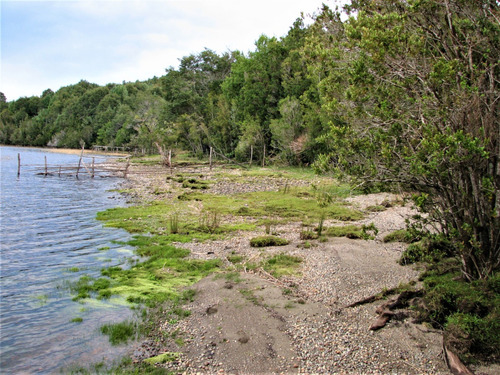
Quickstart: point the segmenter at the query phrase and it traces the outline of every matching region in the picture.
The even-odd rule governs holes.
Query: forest
[[[385,189],[397,186],[416,192],[415,200],[418,206],[430,214],[440,232],[452,239],[461,258],[463,275],[468,280],[483,279],[493,274],[500,266],[500,91],[500,18],[498,2],[489,0],[414,0],[410,1],[354,1],[343,10],[349,17],[343,21],[339,12],[324,5],[308,27],[299,17],[282,38],[260,36],[251,52],[231,51],[220,55],[209,49],[181,58],[178,68],[168,67],[165,75],[142,82],[127,82],[102,86],[84,81],[54,91],[46,89],[41,96],[23,97],[10,102],[0,93],[0,144],[79,148],[101,145],[147,150],[184,149],[201,158],[211,147],[224,157],[248,161],[251,153],[256,161],[267,155],[273,163],[309,166],[357,181],[367,188],[376,187]]]

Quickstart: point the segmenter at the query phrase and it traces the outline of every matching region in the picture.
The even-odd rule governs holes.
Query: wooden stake
[[[253,145],[251,145],[250,148],[250,159],[249,163],[250,167],[252,165],[253,157]]]
[[[82,145],[82,149],[78,165],[76,173],[76,177],[78,180],[78,176],[81,165],[83,155],[84,151],[84,147]]]
[[[45,164],[45,171],[44,176],[47,176],[48,172],[47,165],[47,158],[48,157],[44,156]]]
[[[59,177],[61,176],[61,166],[59,166],[58,178]]]
[[[92,164],[91,169],[92,173],[91,174],[91,178],[94,178],[95,174],[95,157],[92,157]]]
[[[127,176],[128,171],[130,163],[130,158],[127,158],[127,163],[126,167],[124,171],[124,176],[122,177],[126,178]]]
[[[173,150],[169,149],[168,154],[168,163],[170,170],[170,174],[172,174],[172,162],[171,158],[172,154],[172,151]]]
[[[18,153],[18,168],[17,175],[19,178],[20,174],[21,160],[20,153]]]
[[[210,170],[212,170],[212,157],[213,149],[214,148],[210,147],[210,151],[209,162]]]
[[[266,146],[264,143],[263,150],[262,163],[262,167],[266,166],[265,165],[266,148]]]

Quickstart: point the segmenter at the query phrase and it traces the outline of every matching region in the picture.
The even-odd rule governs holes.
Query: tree
[[[401,185],[418,192],[417,204],[431,215],[440,231],[453,241],[462,263],[462,275],[469,280],[486,278],[500,267],[500,120],[500,92],[499,88],[500,66],[500,19],[498,3],[493,1],[451,0],[402,0],[369,2],[354,1],[348,10],[357,14],[346,22],[344,30],[345,36],[327,48],[317,46],[319,56],[325,56],[331,68],[320,82],[323,106],[332,116],[328,141],[333,152],[321,158],[322,164],[329,162],[340,172],[349,173],[366,182]]]

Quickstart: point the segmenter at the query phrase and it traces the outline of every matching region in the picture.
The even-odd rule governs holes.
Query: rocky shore
[[[375,224],[379,233],[371,240],[331,238],[327,242],[313,241],[306,248],[300,237],[301,223],[278,225],[272,229],[291,243],[287,246],[265,248],[266,256],[283,253],[303,258],[298,274],[277,279],[261,270],[237,270],[227,258],[236,253],[247,259],[257,259],[262,256],[262,249],[250,247],[248,239],[263,234],[262,229],[254,232],[242,231],[224,240],[175,244],[190,250],[192,257],[202,259],[220,258],[227,267],[228,273],[209,277],[190,287],[197,292],[194,301],[182,307],[191,312],[190,316],[179,321],[160,321],[156,337],[145,341],[135,352],[135,362],[164,353],[174,353],[174,360],[156,364],[179,373],[194,374],[254,374],[258,373],[343,374],[449,374],[443,355],[441,333],[426,326],[413,323],[411,311],[402,310],[381,330],[373,331],[369,328],[377,316],[375,310],[383,301],[352,307],[348,305],[377,293],[418,279],[419,270],[412,266],[401,267],[397,262],[406,245],[399,243],[384,244],[381,239],[388,233],[405,227],[405,219],[415,213],[411,207],[401,204],[400,197],[385,193],[346,198],[345,204],[362,209],[390,201],[386,209],[367,213],[363,220],[349,224]],[[143,201],[172,198],[168,180],[169,171],[156,166],[141,167],[132,166],[128,186],[136,201]],[[214,179],[206,166],[202,171],[204,178],[213,182],[208,192],[215,194],[228,194],[258,190],[281,189],[284,183],[307,184],[311,181],[285,181],[279,178],[269,177],[235,183],[230,180]],[[494,369],[478,369],[480,374],[494,373]],[[331,221],[326,226],[342,223]]]

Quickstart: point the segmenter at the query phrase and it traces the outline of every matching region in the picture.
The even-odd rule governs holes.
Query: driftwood
[[[377,330],[384,327],[390,319],[396,315],[392,310],[408,307],[409,301],[415,297],[419,297],[423,295],[423,291],[419,290],[414,291],[404,291],[400,293],[396,299],[392,299],[386,302],[377,308],[376,312],[379,316],[375,322],[371,325],[370,330]],[[349,305],[345,306],[345,308],[350,308],[365,304],[371,303],[382,299],[388,295],[395,293],[396,289],[392,289],[382,293],[376,294],[355,302]]]
[[[470,370],[461,362],[459,358],[456,354],[449,350],[443,342],[443,349],[444,353],[445,361],[452,374],[457,375],[474,375],[474,373]]]
[[[370,328],[370,330],[377,330],[383,328],[392,317],[396,315],[392,310],[408,307],[410,300],[416,297],[419,297],[423,295],[423,290],[417,290],[415,291],[402,291],[396,299],[392,299],[383,304],[376,309],[376,313],[379,314],[378,319],[374,322]]]

